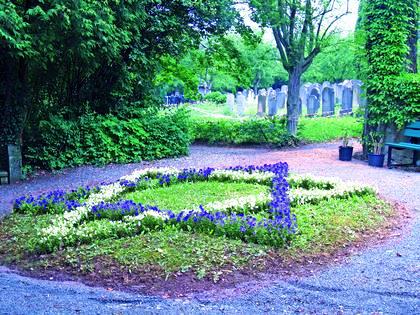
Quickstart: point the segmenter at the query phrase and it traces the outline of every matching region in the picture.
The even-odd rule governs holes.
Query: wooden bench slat
[[[415,121],[417,122],[413,122],[406,126],[406,128],[415,129],[420,129],[420,121]]]
[[[398,143],[386,143],[385,145],[395,148],[399,148],[413,150],[420,151],[420,144],[415,144],[409,143],[402,142]]]
[[[418,138],[420,138],[420,130],[412,129],[405,129],[404,132],[404,136]]]

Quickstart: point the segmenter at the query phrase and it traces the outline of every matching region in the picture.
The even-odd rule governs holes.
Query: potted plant
[[[352,160],[353,148],[352,146],[349,146],[349,140],[350,140],[348,131],[346,130],[342,139],[342,144],[343,145],[339,146],[339,160],[344,161],[350,161]]]
[[[376,167],[383,167],[384,161],[384,154],[382,154],[382,150],[384,143],[384,136],[380,133],[371,132],[369,135],[370,135],[370,143],[372,147],[373,151],[372,153],[368,153],[368,165]]]

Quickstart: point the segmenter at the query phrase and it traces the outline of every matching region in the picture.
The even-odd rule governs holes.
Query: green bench
[[[408,164],[391,164],[392,151],[393,149],[400,150],[404,149],[413,151],[413,161],[412,165],[416,165],[417,156],[417,152],[420,151],[420,146],[419,142],[420,136],[420,121],[416,121],[406,126],[403,132],[403,135],[410,138],[410,142],[389,143],[385,143],[388,147],[388,154],[387,165],[389,168],[393,166],[403,166]]]

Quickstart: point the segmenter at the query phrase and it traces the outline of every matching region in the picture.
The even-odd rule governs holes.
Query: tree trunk
[[[289,134],[296,136],[297,132],[298,119],[300,114],[299,108],[301,105],[301,101],[299,95],[300,86],[301,82],[302,69],[300,67],[296,67],[289,72],[288,94],[287,105],[287,129]]]

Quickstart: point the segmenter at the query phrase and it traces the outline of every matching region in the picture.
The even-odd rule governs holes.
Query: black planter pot
[[[369,166],[378,167],[383,167],[384,163],[384,154],[377,154],[369,153],[368,156],[368,164]]]
[[[345,147],[341,146],[339,148],[339,160],[344,161],[350,161],[352,160],[353,148],[354,147],[349,146]]]

